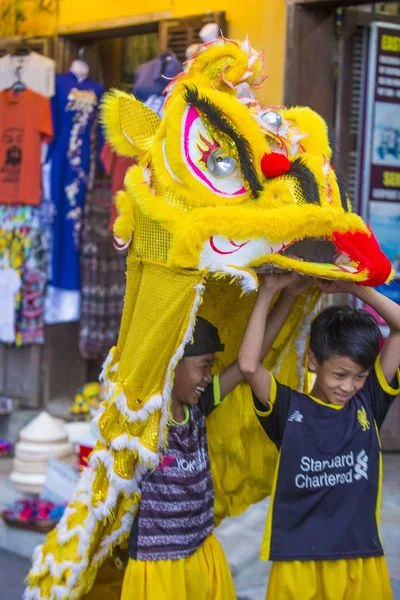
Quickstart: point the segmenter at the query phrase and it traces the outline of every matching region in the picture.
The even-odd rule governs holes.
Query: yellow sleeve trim
[[[269,408],[264,411],[259,411],[253,402],[254,410],[255,412],[258,416],[263,417],[269,416],[272,412],[276,400],[277,392],[277,386],[276,381],[272,374],[270,373],[271,382],[270,384],[269,407]]]
[[[218,406],[223,400],[223,397],[221,400],[220,388],[220,384],[219,375],[214,375],[213,378],[213,388],[214,402],[214,406]]]
[[[380,362],[380,355],[376,358],[375,367],[375,372],[379,383],[384,392],[390,395],[395,396],[400,395],[400,369],[397,370],[397,376],[398,388],[392,388],[387,382],[383,373],[382,368]]]

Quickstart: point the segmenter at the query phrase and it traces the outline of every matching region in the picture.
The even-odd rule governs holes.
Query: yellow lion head
[[[354,213],[331,164],[332,153],[325,121],[310,108],[263,108],[254,100],[238,97],[235,86],[244,82],[251,86],[262,84],[262,55],[251,48],[247,38],[243,46],[223,38],[204,47],[188,64],[186,72],[178,76],[169,86],[170,92],[162,119],[132,96],[118,91],[110,92],[104,103],[103,118],[109,139],[120,154],[141,156],[140,165],[131,168],[126,179],[127,195],[119,198],[120,216],[114,231],[126,244],[135,230],[132,247],[137,256],[180,267],[233,273],[246,270],[248,287],[253,290],[257,280],[254,271],[277,267],[334,279],[348,279],[362,284],[377,285],[387,281],[391,272],[390,262],[382,253],[372,233],[359,216]]]

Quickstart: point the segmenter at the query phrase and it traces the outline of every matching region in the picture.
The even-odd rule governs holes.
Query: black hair
[[[381,334],[377,323],[374,317],[366,311],[344,305],[342,306],[332,306],[321,312],[311,325],[310,348],[320,365],[332,356],[339,356],[348,357],[365,370],[369,370],[373,365],[379,353]]]

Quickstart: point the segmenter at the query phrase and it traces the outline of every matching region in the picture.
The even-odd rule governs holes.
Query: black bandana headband
[[[184,353],[184,357],[195,356],[212,353],[220,352],[224,350],[224,344],[221,343],[217,328],[208,321],[201,317],[197,317],[197,318],[193,334],[193,340],[186,345]]]

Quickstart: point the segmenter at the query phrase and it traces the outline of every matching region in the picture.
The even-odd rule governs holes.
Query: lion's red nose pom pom
[[[389,280],[392,270],[392,266],[390,260],[382,251],[376,238],[371,229],[369,234],[362,232],[358,232],[341,234],[337,232],[333,234],[333,241],[337,248],[359,263],[360,266],[358,270],[367,269],[369,274],[367,281],[363,281],[361,285],[376,286],[381,285]]]
[[[291,164],[289,160],[285,155],[275,152],[265,153],[261,161],[261,167],[262,171],[265,176],[270,178],[279,176],[283,175],[289,171]]]

